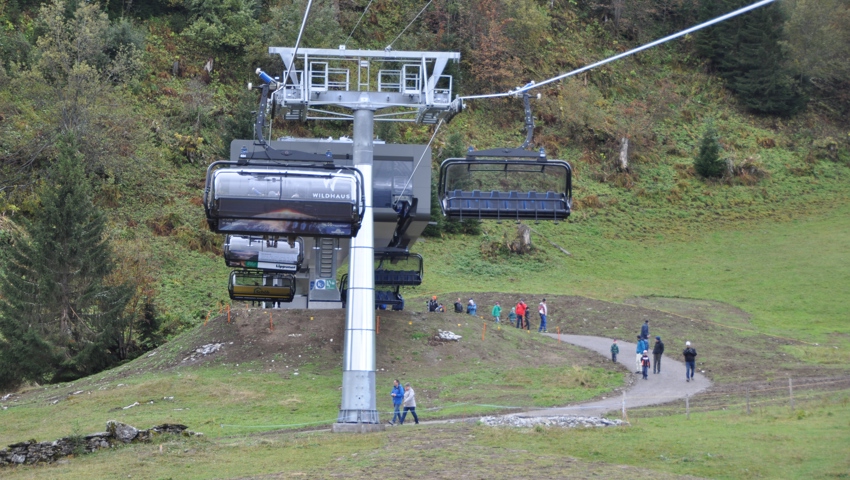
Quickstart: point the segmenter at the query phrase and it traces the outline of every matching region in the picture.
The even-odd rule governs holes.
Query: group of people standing
[[[520,299],[516,306],[512,307],[508,315],[509,322],[517,328],[530,330],[530,316],[531,308],[525,303],[524,299]],[[548,309],[545,297],[538,305],[538,312],[540,319],[540,325],[537,332],[544,333],[548,333],[547,327]],[[491,311],[491,315],[495,323],[501,323],[502,309],[500,302],[496,301]],[[437,297],[434,295],[428,305],[429,312],[444,312],[442,304],[437,301]],[[477,305],[471,297],[466,304],[466,313],[472,315],[477,315]],[[464,313],[464,305],[460,298],[458,298],[454,304],[454,309],[455,313]]]
[[[518,303],[511,310],[508,316],[510,323],[517,328],[522,329],[530,330],[530,316],[531,308],[525,303],[524,299],[520,299]],[[547,333],[547,328],[548,306],[545,297],[538,305],[538,313],[540,317],[540,325],[538,329],[538,333]],[[496,323],[500,323],[501,308],[497,301],[493,311],[493,316]]]
[[[655,343],[652,349],[652,360],[649,356],[649,322],[647,319],[641,327],[641,334],[637,336],[636,353],[636,373],[642,374],[642,379],[647,380],[649,368],[653,367],[653,374],[657,374],[661,373],[661,362],[665,347],[660,336],[655,336]],[[682,352],[685,360],[686,368],[686,381],[689,382],[694,378],[696,350],[691,345],[691,341],[686,341],[686,347]],[[615,338],[610,349],[612,358],[612,362],[616,362],[617,355],[619,354],[619,347]]]

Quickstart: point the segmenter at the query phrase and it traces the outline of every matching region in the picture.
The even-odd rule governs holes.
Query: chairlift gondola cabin
[[[294,274],[300,270],[304,258],[302,238],[291,238],[292,244],[288,243],[290,239],[279,237],[271,237],[228,235],[225,240],[223,251],[226,265],[230,267],[238,267],[268,271],[280,271]]]
[[[421,285],[423,274],[423,260],[421,255],[411,253],[405,249],[393,248],[375,249],[375,271],[374,282],[376,286],[416,286]]]
[[[231,300],[270,302],[291,302],[295,295],[295,276],[290,274],[276,273],[248,270],[233,270],[230,275],[228,289]]]
[[[204,203],[208,222],[212,231],[235,235],[271,235],[350,238],[357,235],[365,209],[362,174],[354,167],[303,165],[293,166],[253,163],[243,166],[231,161],[219,161],[210,165],[207,174]],[[232,168],[218,168],[227,165]]]
[[[471,149],[466,158],[449,158],[441,163],[438,193],[443,213],[447,217],[460,220],[467,219],[526,220],[550,220],[557,221],[566,219],[571,211],[571,167],[566,161],[547,159],[541,148],[540,153],[519,149],[496,149],[475,151]]]

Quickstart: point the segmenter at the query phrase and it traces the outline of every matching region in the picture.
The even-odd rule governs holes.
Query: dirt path
[[[662,357],[660,374],[648,373],[649,380],[642,380],[641,375],[632,373],[636,379],[632,387],[625,392],[626,409],[631,408],[662,404],[692,396],[705,390],[711,386],[711,381],[698,372],[690,383],[685,381],[685,365],[681,358],[682,345],[665,345],[665,353]],[[608,412],[622,410],[623,395],[605,399],[548,409],[528,411],[515,415],[525,417],[563,415],[601,416]],[[611,338],[579,335],[562,335],[561,341],[576,345],[610,358]],[[620,353],[617,358],[618,362],[623,365],[631,372],[635,372],[635,361],[636,343],[618,341]],[[557,339],[559,335],[551,333],[547,335]]]

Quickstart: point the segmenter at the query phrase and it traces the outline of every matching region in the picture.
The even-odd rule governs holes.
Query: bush
[[[726,168],[726,163],[721,157],[722,148],[719,142],[718,136],[712,122],[709,122],[701,140],[698,154],[694,162],[694,166],[696,173],[705,178],[721,178]]]

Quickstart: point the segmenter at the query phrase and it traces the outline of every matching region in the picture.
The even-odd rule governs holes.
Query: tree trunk
[[[619,157],[619,162],[618,169],[622,172],[629,172],[629,142],[628,138],[624,137],[621,141],[621,147]]]

